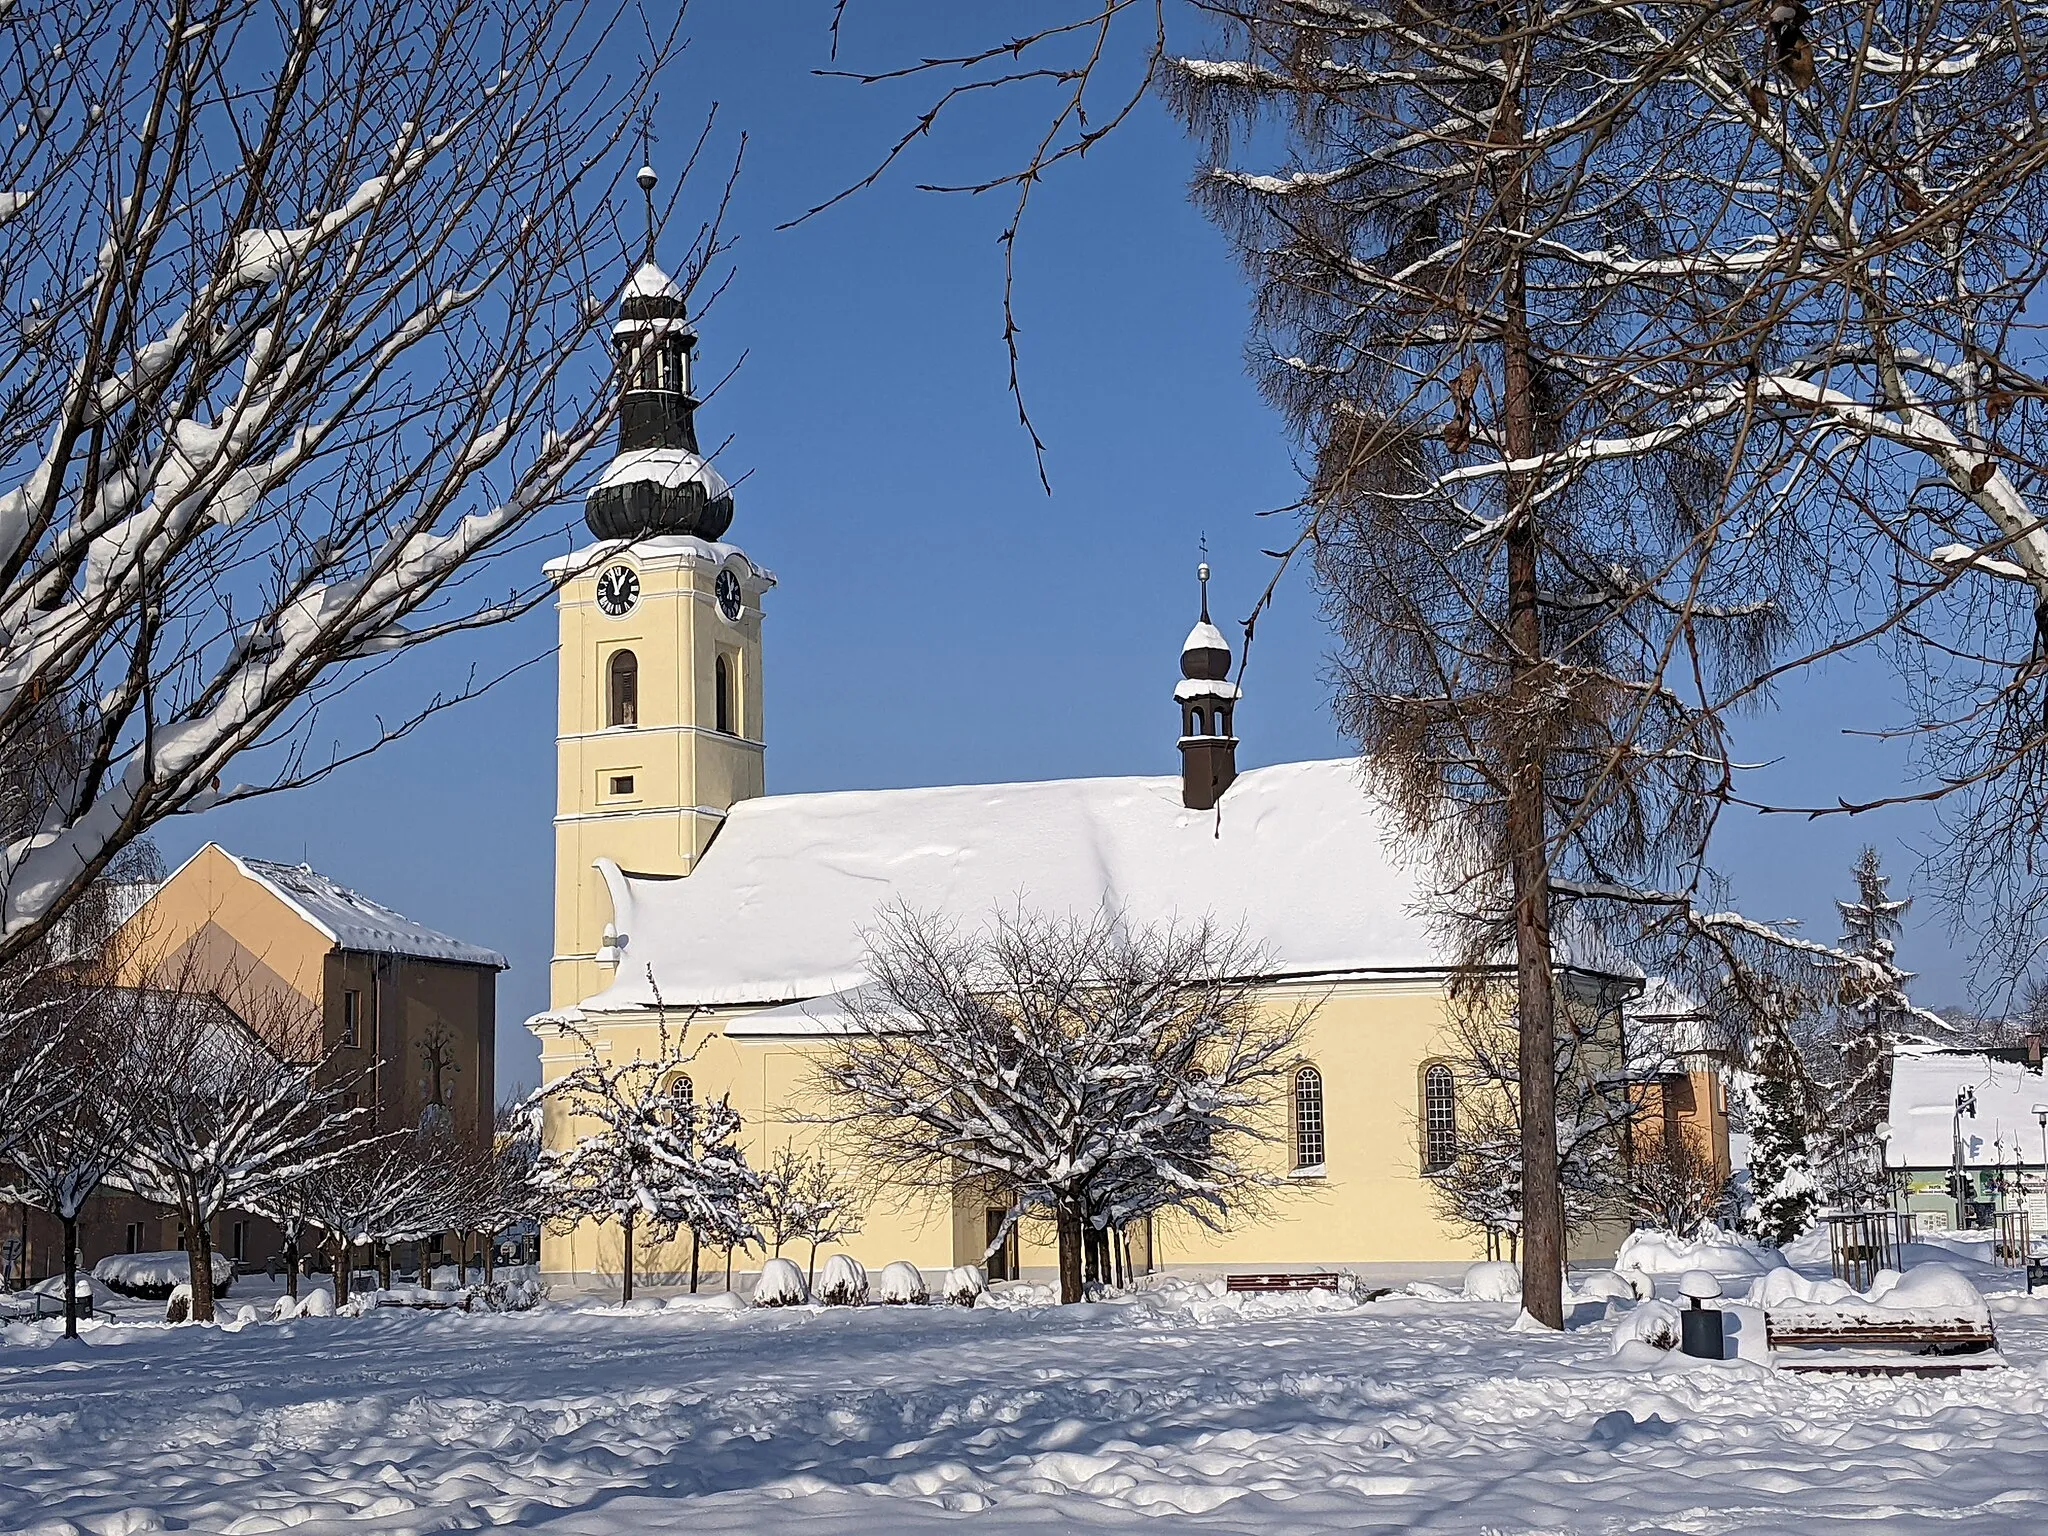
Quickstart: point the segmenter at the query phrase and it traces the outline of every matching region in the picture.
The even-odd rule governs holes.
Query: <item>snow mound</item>
[[[665,1310],[672,1312],[682,1311],[710,1313],[725,1312],[743,1312],[747,1310],[747,1302],[735,1292],[720,1291],[708,1294],[684,1294],[668,1298]]]
[[[1612,1271],[1597,1271],[1574,1277],[1570,1286],[1570,1298],[1581,1301],[1626,1302],[1632,1304],[1643,1298],[1644,1292],[1639,1289],[1634,1278]]]
[[[114,1255],[102,1259],[93,1267],[92,1277],[122,1295],[147,1299],[169,1299],[177,1287],[189,1285],[192,1261],[184,1250]],[[226,1295],[235,1276],[235,1268],[231,1260],[215,1252],[211,1260],[214,1287],[217,1295]]]
[[[787,1258],[773,1257],[765,1262],[752,1293],[752,1303],[757,1306],[780,1306],[803,1305],[808,1299],[807,1288],[802,1270]]]
[[[920,1271],[913,1264],[903,1261],[896,1261],[887,1265],[881,1274],[876,1297],[881,1303],[890,1305],[923,1304],[929,1301],[929,1290]]]
[[[79,1301],[89,1303],[92,1308],[99,1309],[110,1305],[116,1298],[116,1293],[103,1283],[86,1273],[80,1273],[75,1280],[74,1295]],[[54,1298],[61,1303],[64,1291],[64,1281],[62,1275],[55,1275],[31,1287],[26,1294]]]
[[[849,1255],[836,1253],[827,1262],[817,1290],[818,1299],[826,1305],[845,1306],[859,1306],[866,1303],[869,1291],[868,1278],[864,1267]]]
[[[1708,1223],[1703,1223],[1696,1238],[1687,1240],[1665,1231],[1644,1228],[1630,1233],[1621,1246],[1613,1266],[1617,1270],[1631,1270],[1650,1275],[1676,1275],[1695,1268],[1720,1276],[1760,1276],[1786,1268],[1786,1258],[1779,1252]]]
[[[1463,1275],[1462,1292],[1465,1299],[1492,1302],[1520,1302],[1522,1288],[1519,1267],[1514,1263],[1502,1261],[1486,1261],[1471,1265]]]
[[[951,1269],[944,1280],[943,1293],[947,1300],[962,1306],[972,1306],[987,1289],[987,1278],[981,1266],[967,1265]]]
[[[1612,1354],[1621,1355],[1630,1344],[1645,1345],[1661,1351],[1668,1351],[1677,1347],[1681,1339],[1682,1325],[1679,1310],[1672,1302],[1648,1299],[1620,1318],[1615,1328],[1612,1344]]]
[[[1766,1308],[1780,1326],[1825,1328],[1864,1323],[1960,1324],[1989,1329],[1991,1316],[1984,1297],[1960,1268],[1932,1262],[1906,1272],[1880,1271],[1866,1294],[1834,1279],[1809,1280],[1788,1269],[1767,1274],[1750,1296],[1751,1304]]]

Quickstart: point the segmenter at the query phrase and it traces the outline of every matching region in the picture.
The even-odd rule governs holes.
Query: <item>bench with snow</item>
[[[1226,1278],[1226,1293],[1295,1292],[1313,1290],[1337,1291],[1341,1277],[1335,1272],[1309,1273],[1230,1274]]]
[[[1866,1294],[1833,1280],[1807,1280],[1787,1268],[1765,1276],[1749,1299],[1764,1310],[1766,1338],[1772,1364],[1779,1369],[1857,1374],[1947,1375],[2004,1365],[1984,1299],[1962,1272],[1944,1264],[1928,1264],[1905,1273],[1881,1271]]]

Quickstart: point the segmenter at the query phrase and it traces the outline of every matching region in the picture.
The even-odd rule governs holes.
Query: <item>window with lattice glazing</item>
[[[1323,1084],[1319,1069],[1306,1065],[1297,1070],[1294,1087],[1295,1131],[1295,1166],[1297,1170],[1322,1167],[1325,1160],[1325,1130]]]
[[[1423,1087],[1425,1146],[1425,1172],[1434,1173],[1449,1167],[1456,1155],[1456,1119],[1455,1086],[1452,1071],[1446,1066],[1437,1063],[1426,1070]]]

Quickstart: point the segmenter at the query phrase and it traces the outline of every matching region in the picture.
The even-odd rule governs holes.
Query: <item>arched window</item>
[[[608,666],[608,706],[606,722],[608,726],[637,726],[637,659],[632,651],[623,649],[614,653]]]
[[[726,657],[720,654],[715,660],[715,727],[720,733],[734,734],[734,717],[730,671]]]
[[[1424,1173],[1436,1173],[1448,1168],[1455,1158],[1457,1145],[1455,1081],[1449,1067],[1439,1063],[1426,1068],[1423,1081]]]
[[[1199,707],[1192,711],[1192,727],[1191,734],[1195,736],[1203,736],[1207,734],[1205,712]]]
[[[1321,1168],[1325,1160],[1325,1130],[1323,1082],[1319,1069],[1311,1065],[1304,1065],[1295,1073],[1294,1095],[1295,1169]]]

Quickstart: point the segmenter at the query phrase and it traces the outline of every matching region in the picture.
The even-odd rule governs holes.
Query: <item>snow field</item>
[[[751,1308],[715,1294],[634,1308],[556,1304],[509,1316],[397,1311],[224,1329],[92,1324],[83,1348],[0,1349],[0,1530],[48,1536],[111,1536],[180,1528],[229,1536],[331,1536],[512,1527],[555,1534],[829,1531],[839,1536],[938,1531],[977,1511],[983,1530],[1618,1532],[2030,1532],[2048,1522],[2048,1489],[2031,1469],[2048,1445],[2048,1298],[1990,1300],[2012,1369],[1949,1380],[1830,1380],[1613,1347],[1632,1310],[1598,1298],[1581,1303],[1565,1336],[1513,1332],[1514,1305],[1396,1295],[1366,1305],[1326,1293],[1224,1297],[1213,1284],[1180,1282],[1130,1300],[1062,1309],[1038,1303],[1035,1287],[1006,1286],[977,1307]]]

